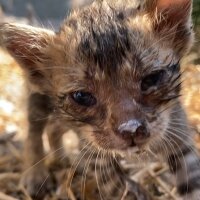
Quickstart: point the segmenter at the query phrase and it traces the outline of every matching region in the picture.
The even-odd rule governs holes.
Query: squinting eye
[[[71,96],[74,101],[80,105],[83,106],[89,107],[95,105],[97,101],[96,99],[91,93],[82,91],[78,91],[71,93]]]
[[[164,70],[159,70],[161,71],[158,71],[146,76],[146,77],[143,78],[141,85],[141,89],[142,91],[146,91],[150,88],[155,86],[159,86],[158,85],[161,81],[163,77],[164,73]]]

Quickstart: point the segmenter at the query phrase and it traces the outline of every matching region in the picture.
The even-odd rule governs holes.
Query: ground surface
[[[22,155],[23,143],[26,134],[27,126],[25,118],[25,110],[26,100],[24,83],[23,74],[18,66],[12,58],[1,49],[0,50],[0,200],[14,200],[18,199],[22,200],[26,199],[31,200],[31,199],[24,188],[20,186],[20,179],[24,172],[23,165],[23,159]],[[200,67],[199,63],[200,55],[199,49],[195,47],[195,50],[183,60],[184,76],[184,80],[182,101],[187,111],[188,115],[193,131],[195,134],[194,138],[196,142],[196,146],[200,149],[200,138],[198,134],[200,133]],[[131,170],[134,164],[129,164],[125,163],[124,167],[130,170],[130,177],[138,181],[150,192],[154,199],[161,199],[165,200],[174,199],[178,199],[174,185],[171,179],[167,168],[163,163],[156,162],[145,167],[145,166],[139,169]],[[52,176],[57,183],[57,188],[52,188],[52,191],[46,194],[45,200],[59,200],[56,196],[56,189],[58,192],[62,177],[66,174],[68,168],[62,169],[58,167],[50,171]],[[70,150],[72,157],[78,152],[77,143],[78,145],[77,137],[71,132],[69,132],[65,144]],[[80,186],[80,182],[81,178],[78,178],[73,184],[71,192],[71,199],[76,200],[76,188]],[[94,184],[86,184],[86,191],[93,191]],[[98,197],[92,196],[88,192],[86,196],[87,200],[99,199]],[[46,150],[48,151],[48,145],[44,137]],[[91,183],[94,180],[90,180]]]

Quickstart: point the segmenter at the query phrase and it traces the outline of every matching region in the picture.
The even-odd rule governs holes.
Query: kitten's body
[[[199,159],[194,149],[185,115],[178,98],[180,91],[181,77],[179,61],[190,48],[193,37],[191,26],[191,0],[166,1],[162,0],[149,1],[139,5],[137,1],[124,3],[119,1],[97,1],[87,7],[73,13],[68,17],[58,33],[29,27],[9,24],[0,25],[0,41],[17,60],[25,71],[32,90],[29,101],[29,135],[27,141],[27,146],[29,165],[32,165],[43,157],[42,145],[42,140],[41,136],[49,115],[62,118],[66,127],[71,127],[83,133],[84,137],[94,146],[104,152],[119,153],[125,155],[138,149],[138,155],[143,151],[150,151],[156,154],[160,154],[169,164],[173,172],[177,174],[177,184],[179,193],[186,199],[198,200],[200,195],[200,180]],[[35,186],[39,186],[45,177],[43,162],[39,164],[33,173],[29,173],[25,178],[25,182],[30,192],[35,193]],[[54,150],[60,147],[60,141],[53,138],[55,134],[61,135],[64,130],[58,124],[49,130],[50,143]],[[124,186],[127,181],[124,177],[122,181]],[[117,198],[121,199],[121,192]]]

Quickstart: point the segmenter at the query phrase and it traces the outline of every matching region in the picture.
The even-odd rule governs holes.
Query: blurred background
[[[81,7],[91,2],[93,0],[45,0],[41,1],[35,0],[0,0],[1,13],[17,17],[18,19],[24,21],[24,23],[28,23],[33,25],[44,26],[52,26],[56,29],[59,25],[61,21],[62,20],[67,16],[72,8]],[[2,19],[4,14],[0,15]]]
[[[31,199],[25,191],[18,187],[20,177],[23,170],[23,161],[22,156],[23,141],[27,131],[26,114],[26,90],[22,71],[17,64],[4,50],[0,48],[0,200]],[[8,0],[0,0],[0,23],[5,22],[15,22],[46,27],[56,30],[58,30],[59,25],[62,21],[70,12],[71,8],[81,7],[92,2],[92,0]],[[187,112],[194,136],[196,146],[200,150],[200,69],[200,0],[194,0],[193,17],[195,34],[196,38],[194,46],[189,54],[182,60],[183,80],[183,88],[181,100]],[[176,190],[174,187],[174,183],[169,181],[169,175],[167,167],[161,163],[156,163],[146,170],[142,169],[134,173],[133,177],[136,177],[151,193],[157,199],[167,200],[172,199],[177,199]],[[68,133],[68,137],[65,141],[67,148],[76,153],[77,152],[78,138],[72,133]],[[44,199],[55,200],[54,193]],[[48,152],[48,144],[45,139],[45,147]],[[147,179],[150,175],[151,179]],[[128,168],[129,164],[125,167]]]

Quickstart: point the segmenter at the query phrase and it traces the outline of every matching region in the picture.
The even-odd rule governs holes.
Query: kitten
[[[47,117],[52,114],[63,118],[49,132],[51,146],[56,149],[60,146],[60,140],[54,140],[54,136],[63,132],[63,125],[77,129],[81,131],[90,144],[101,150],[124,155],[151,151],[165,159],[171,170],[177,178],[177,190],[184,199],[200,200],[200,178],[199,159],[193,144],[184,111],[179,100],[181,85],[180,60],[189,50],[193,41],[193,35],[191,17],[192,0],[164,0],[130,1],[124,2],[108,0],[96,1],[92,4],[79,10],[75,10],[65,21],[58,32],[16,24],[0,24],[0,42],[19,63],[25,72],[31,92],[29,99],[29,133],[26,146],[27,160],[29,167],[44,157],[41,135],[48,121]],[[36,186],[41,185],[47,173],[42,162],[34,168],[34,172],[26,174],[25,183],[30,193],[34,194]]]

